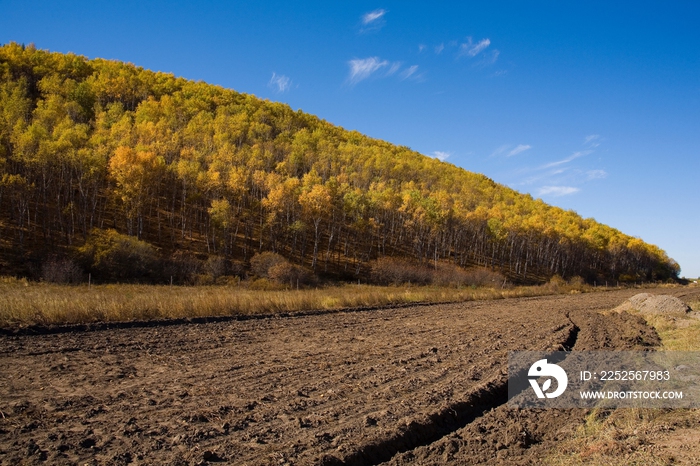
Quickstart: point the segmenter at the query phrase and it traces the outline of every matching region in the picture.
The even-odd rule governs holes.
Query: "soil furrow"
[[[384,465],[389,466],[410,465],[437,465],[446,463],[464,465],[476,464],[523,465],[539,465],[544,452],[553,447],[560,438],[580,425],[589,411],[582,409],[518,409],[507,406],[507,390],[506,397],[501,404],[470,423],[430,444],[396,455]],[[568,351],[651,349],[659,344],[658,335],[639,318],[627,314],[606,316],[580,310],[567,314],[572,324],[571,337],[565,346]]]

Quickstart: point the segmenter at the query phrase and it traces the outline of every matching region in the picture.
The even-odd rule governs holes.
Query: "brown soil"
[[[416,464],[531,464],[581,423],[585,412],[578,410],[515,410],[505,407],[507,352],[514,350],[633,348],[658,344],[656,333],[637,318],[626,314],[599,315],[596,311],[611,309],[637,292],[625,291],[491,301],[252,320],[148,327],[69,331],[55,334],[0,336],[0,464],[211,464],[262,465],[307,464],[333,465]]]
[[[634,310],[638,311],[642,314],[673,314],[684,315],[692,311],[688,305],[678,298],[674,296],[664,295],[655,295],[648,293],[640,293],[630,298],[614,310],[618,312]]]

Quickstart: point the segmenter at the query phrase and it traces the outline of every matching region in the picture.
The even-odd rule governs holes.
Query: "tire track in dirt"
[[[341,459],[333,457],[323,457],[321,464],[331,466],[376,466],[391,459],[396,455],[430,444],[472,423],[487,412],[505,404],[508,399],[508,374],[501,368],[496,376],[492,377],[485,383],[475,389],[463,399],[443,408],[438,412],[432,413],[424,420],[412,422],[399,432],[384,440],[359,447],[355,452]],[[552,351],[569,350],[575,345],[579,329],[572,321],[569,325],[563,326],[549,344],[536,350]]]
[[[502,404],[492,406],[489,412],[434,442],[396,455],[389,461],[381,464],[388,466],[411,465],[435,465],[450,464],[459,465],[482,464],[517,465],[539,465],[547,451],[556,447],[557,442],[572,432],[585,421],[585,417],[591,411],[582,409],[555,410],[549,409],[519,409],[506,406],[507,398],[501,398]],[[661,343],[654,329],[647,326],[642,318],[625,313],[605,315],[578,310],[570,313],[569,317],[578,330],[571,349],[576,351],[593,350],[649,350]],[[697,297],[697,292],[689,295]]]

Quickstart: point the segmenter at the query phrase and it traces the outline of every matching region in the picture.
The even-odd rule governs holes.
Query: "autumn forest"
[[[566,279],[577,276],[589,282],[666,280],[678,278],[679,266],[660,249],[610,227],[514,191],[487,178],[411,150],[349,131],[287,106],[201,82],[195,82],[124,63],[49,52],[13,43],[0,47],[0,274],[40,278],[45,264],[69,262],[100,281],[182,282],[203,266],[217,267],[221,276],[249,274],[252,258],[267,251],[285,258],[291,264],[325,280],[367,281],[371,264],[388,257],[430,266],[487,267],[516,283],[544,282],[556,274]],[[134,254],[123,271],[112,275],[98,266],[102,256],[117,242]]]

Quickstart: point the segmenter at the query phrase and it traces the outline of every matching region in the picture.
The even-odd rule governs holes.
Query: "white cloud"
[[[437,159],[441,161],[444,161],[452,155],[450,152],[438,151],[434,151],[431,156],[432,157]]]
[[[517,177],[521,179],[516,185],[530,186],[533,194],[539,197],[547,196],[554,197],[566,196],[579,193],[587,183],[608,177],[608,173],[604,169],[584,168],[583,162],[573,163],[572,162],[595,152],[590,146],[584,150],[576,151],[567,157],[534,167],[525,167],[519,170]],[[521,144],[515,147],[511,146],[502,146],[496,150],[498,154],[507,156],[511,154],[522,153],[527,146]],[[597,134],[585,138],[586,143],[590,144],[599,138]]]
[[[474,57],[487,48],[490,44],[490,38],[483,39],[477,43],[473,43],[472,37],[468,37],[468,42],[460,44],[458,56],[466,55],[472,57]]]
[[[556,177],[559,178],[563,178],[557,175],[562,175],[568,171],[568,169],[555,169],[552,170],[533,175],[526,178],[519,184],[526,185],[532,185],[546,179],[550,183],[555,181],[551,180]],[[530,169],[524,169],[523,172],[526,173],[533,171]]]
[[[532,148],[530,145],[520,144],[515,147],[511,144],[504,144],[496,149],[491,153],[490,157],[494,157],[504,155],[507,157],[511,157],[528,150]]]
[[[526,145],[520,144],[515,148],[508,153],[506,157],[510,157],[521,153],[530,149],[531,149],[531,145]]]
[[[502,154],[512,147],[512,145],[510,144],[504,144],[496,149],[491,153],[490,157],[494,157],[498,156]]]
[[[419,53],[421,53],[427,49],[427,46],[424,44],[420,44],[419,43],[418,48]]]
[[[377,57],[370,57],[363,59],[354,59],[349,61],[350,71],[349,80],[352,84],[356,84],[361,81],[367,78],[379,69],[389,65],[389,62],[385,60],[381,60]]]
[[[444,43],[442,43],[437,46],[434,47],[434,50],[437,55],[441,54],[445,47]]]
[[[407,79],[415,74],[419,67],[418,65],[414,65],[404,70],[400,73],[400,78],[403,80]]]
[[[580,190],[579,188],[568,186],[544,186],[538,189],[537,196],[543,196],[550,195],[556,197],[564,196],[573,194],[579,192]]]
[[[382,9],[378,9],[367,13],[362,16],[362,23],[365,25],[376,22],[376,21],[381,19],[387,12],[386,10]]]
[[[275,89],[276,87],[277,92],[281,93],[289,90],[291,86],[291,82],[290,78],[284,75],[277,75],[274,71],[270,80],[268,83],[268,87]]]
[[[362,15],[361,20],[362,26],[359,31],[361,34],[380,30],[384,26],[386,22],[384,17],[388,10],[378,9]]]
[[[394,74],[398,71],[401,66],[401,62],[394,62],[391,66],[389,70],[387,71],[386,76],[390,76]]]
[[[588,135],[585,139],[584,144],[587,144],[589,148],[595,148],[599,146],[600,144],[600,140],[601,136],[596,134]]]
[[[497,61],[500,54],[500,51],[495,49],[491,51],[482,55],[483,58],[481,59],[479,64],[482,66],[486,66],[494,64]]]
[[[586,172],[587,178],[589,180],[599,179],[606,178],[608,174],[605,170],[602,170],[599,169],[595,170],[590,170]]]
[[[565,164],[574,160],[578,158],[589,154],[594,151],[589,150],[584,151],[579,151],[575,152],[570,156],[564,159],[546,164],[540,167],[540,169],[545,169]]]

